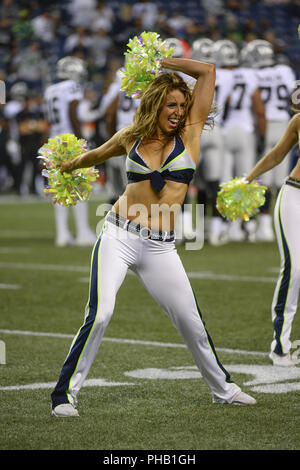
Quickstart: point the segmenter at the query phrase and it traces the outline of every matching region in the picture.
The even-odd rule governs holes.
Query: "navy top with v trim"
[[[132,147],[126,159],[126,171],[129,183],[137,182],[149,179],[152,186],[159,193],[165,185],[165,179],[167,179],[186,184],[188,185],[193,177],[196,165],[186,150],[183,142],[181,138],[176,136],[174,139],[174,144],[171,151],[158,170],[152,170],[139,153],[138,149],[141,139],[137,140]]]

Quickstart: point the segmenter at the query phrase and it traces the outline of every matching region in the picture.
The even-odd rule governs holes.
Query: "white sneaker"
[[[52,411],[52,415],[58,417],[71,417],[75,416],[78,417],[79,415],[78,411],[74,408],[72,404],[68,403],[64,404],[62,404],[55,407]]]
[[[255,399],[249,395],[241,391],[234,396],[234,398],[232,402],[225,401],[225,400],[214,397],[213,398],[213,403],[218,404],[223,404],[242,405],[254,405],[257,403]]]
[[[272,351],[269,355],[269,357],[272,361],[274,366],[287,367],[295,367],[295,365],[291,358],[289,353],[281,355],[279,355]]]
[[[247,237],[248,242],[252,243],[256,243],[257,241],[257,237],[255,233],[249,233],[248,232]]]
[[[256,224],[255,220],[249,220],[245,225],[245,230],[247,234],[247,238],[248,242],[253,243],[254,243],[257,241],[256,232]]]
[[[231,404],[236,405],[254,405],[257,403],[255,399],[249,395],[241,391],[236,395],[235,395],[234,399],[231,403]]]
[[[218,233],[210,233],[208,236],[208,241],[210,245],[214,246],[218,246],[222,244]]]
[[[229,238],[231,241],[236,242],[244,241],[246,237],[245,233],[244,232],[241,227],[241,222],[238,220],[231,222],[229,228],[228,232]]]
[[[73,237],[69,234],[64,235],[66,236],[60,236],[56,238],[55,242],[55,246],[60,247],[73,246],[75,242]]]
[[[76,246],[86,247],[94,245],[97,239],[96,234],[93,232],[87,232],[87,233],[80,236],[76,238],[75,242]]]
[[[220,246],[225,244],[228,243],[229,239],[226,235],[226,234],[222,232],[220,233],[210,233],[208,237],[208,241],[210,245],[215,246]]]
[[[275,240],[275,236],[272,228],[269,228],[265,227],[263,228],[259,228],[256,233],[256,237],[257,241],[266,242],[272,242]]]
[[[269,214],[261,213],[263,214],[259,214],[258,219],[258,223],[256,235],[257,235],[257,239],[258,241],[267,242],[271,242],[275,240],[275,237],[273,229],[272,216]]]

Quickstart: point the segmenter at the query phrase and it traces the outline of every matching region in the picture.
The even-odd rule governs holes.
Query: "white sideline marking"
[[[19,269],[33,270],[50,271],[68,271],[73,272],[71,271],[80,272],[89,272],[91,267],[87,266],[81,266],[50,264],[39,264],[25,263],[11,262],[13,263],[5,262],[0,262],[0,267],[6,268]]]
[[[270,365],[225,364],[224,367],[231,373],[243,374],[253,376],[242,384],[251,387],[250,390],[262,393],[275,394],[279,394],[292,392],[300,390],[300,369],[296,367],[290,368],[277,367]],[[183,379],[198,379],[203,377],[196,366],[180,366],[178,367],[170,367],[166,369],[150,368],[125,371],[123,374],[127,377],[135,379],[147,379],[151,380],[168,379],[174,380]],[[46,389],[55,387],[55,382],[43,382],[41,383],[36,383],[5,386],[0,387],[0,391],[29,390]],[[99,378],[85,380],[83,387],[124,386],[130,385],[133,386],[140,384],[136,382],[111,382],[105,379]],[[296,379],[298,382],[289,382]]]
[[[1,195],[0,201],[0,205],[15,205],[17,204],[18,206],[24,204],[24,205],[29,204],[41,204],[47,203],[47,204],[51,203],[49,199],[43,194],[38,195],[40,196],[32,195],[22,195],[21,197],[16,195]]]
[[[15,248],[9,247],[1,247],[0,249],[0,253],[3,254],[8,254],[13,253],[13,254],[18,253],[25,254],[33,252],[31,248],[21,247],[13,247]]]
[[[5,262],[0,262],[0,267],[6,268],[17,269],[26,269],[46,271],[55,271],[86,272],[90,272],[90,266],[82,266],[51,264],[33,264],[29,263]],[[244,276],[236,275],[216,274],[212,272],[208,271],[198,272],[187,272],[188,277],[192,279],[224,280],[227,281],[255,282],[267,282],[273,283],[277,281],[277,278],[270,277],[266,277]],[[82,277],[79,282],[85,282]],[[128,274],[133,274],[129,269]]]
[[[52,389],[56,386],[56,382],[47,382],[43,383],[37,383],[22,385],[6,386],[0,387],[0,390],[5,391],[22,390],[47,389]],[[110,382],[103,379],[88,379],[84,381],[83,387],[96,386],[94,387],[112,386],[133,385],[137,384],[130,382]]]
[[[270,394],[279,394],[292,392],[300,390],[300,368],[294,367],[281,367],[270,365],[224,364],[224,368],[231,373],[243,374],[252,376],[252,378],[243,382],[243,386],[251,386],[250,390]],[[138,379],[186,379],[197,379],[203,377],[196,366],[182,366],[180,367],[170,367],[166,369],[150,368],[133,370],[124,372],[124,376]],[[296,382],[289,382],[294,379],[299,380]],[[284,381],[289,381],[282,383]]]
[[[102,341],[111,342],[125,344],[130,344],[151,346],[158,347],[181,348],[186,348],[186,344],[150,341],[116,338],[112,338],[104,337]],[[20,330],[16,330],[0,329],[0,334],[25,335],[31,336],[61,338],[68,338],[73,339],[75,335],[69,334],[56,333],[44,332],[36,332]],[[243,355],[266,356],[269,354],[267,353],[256,351],[248,351],[236,349],[222,348],[216,348],[217,352],[218,351],[235,354]]]
[[[0,289],[18,289],[22,287],[20,285],[8,284],[0,283]]]
[[[34,231],[32,232],[22,231],[4,230],[0,230],[0,238],[7,238],[16,239],[14,238],[20,239],[18,238],[30,239],[36,237],[41,238],[54,239],[54,237],[53,233],[49,232],[42,232]]]
[[[300,379],[300,368],[296,367],[282,367],[270,365],[244,364],[224,364],[224,368],[231,373],[251,375],[252,377],[243,382],[243,385],[248,386],[273,384],[289,380],[295,380]],[[178,367],[171,367],[163,369],[157,368],[153,368],[137,369],[124,372],[125,377],[148,379],[186,379],[202,377],[202,375],[197,367],[198,366],[180,366]],[[300,382],[298,382],[298,390],[300,387]]]
[[[216,274],[212,272],[188,272],[187,274],[189,278],[199,279],[220,280],[231,281],[254,282],[268,282],[273,283],[277,281],[277,278],[266,277],[246,276],[220,274]]]
[[[2,329],[1,328],[0,333],[7,334],[17,335],[34,336],[43,337],[43,336],[47,337],[64,338],[72,338],[76,335],[68,334],[57,333],[41,332],[37,332],[21,330],[14,330]]]

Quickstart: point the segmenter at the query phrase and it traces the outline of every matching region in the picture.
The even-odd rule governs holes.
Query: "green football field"
[[[155,450],[295,450],[300,448],[300,367],[285,369],[272,366],[268,354],[272,331],[270,307],[279,266],[279,256],[276,243],[233,243],[220,247],[205,245],[201,250],[187,251],[183,246],[178,249],[196,295],[208,331],[213,340],[220,360],[243,390],[255,397],[258,403],[254,408],[212,404],[210,392],[177,332],[166,315],[155,303],[134,275],[128,274],[118,294],[115,312],[97,356],[78,398],[79,418],[59,419],[52,417],[50,411],[50,395],[74,336],[83,322],[85,304],[87,299],[91,248],[55,248],[54,243],[54,220],[52,203],[48,200],[23,202],[0,197],[0,450]],[[292,338],[295,356],[300,343],[300,319],[298,311],[293,325]],[[93,200],[89,204],[91,226],[95,228],[100,219],[96,216],[97,202]]]

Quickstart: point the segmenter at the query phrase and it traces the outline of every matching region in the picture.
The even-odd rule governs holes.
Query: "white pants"
[[[174,242],[159,241],[141,238],[138,234],[127,232],[111,223],[106,221],[102,233],[95,245],[92,256],[89,299],[86,309],[85,321],[74,340],[62,369],[58,382],[52,394],[53,408],[59,404],[70,402],[75,405],[77,401],[77,394],[82,386],[95,357],[106,329],[114,310],[116,295],[122,283],[129,268],[135,272],[150,294],[165,311],[184,340],[212,394],[213,399],[223,400],[229,403],[240,390],[238,386],[232,382],[228,373],[218,359],[212,342],[204,326],[199,308],[188,278],[176,250]]]
[[[69,216],[71,212],[73,212],[74,220],[75,221],[76,235],[78,239],[84,239],[87,233],[91,232],[90,225],[89,227],[88,202],[86,201],[84,202],[79,202],[75,205],[71,207],[67,207],[56,204],[54,205],[54,209],[56,228],[56,240],[63,238],[70,235],[69,224]]]
[[[281,163],[269,171],[260,176],[261,184],[273,187],[278,189],[282,186],[282,182],[286,179],[290,171],[291,159],[291,153],[289,153],[283,160]],[[288,122],[284,121],[268,121],[267,125],[265,145],[264,153],[265,155],[276,145],[279,140],[283,135],[286,129]]]
[[[249,173],[253,167],[256,159],[255,140],[254,133],[248,131],[240,126],[233,126],[225,129],[224,139],[225,143],[225,151],[222,168],[221,182],[226,182],[236,177],[241,177]]]
[[[288,353],[291,347],[290,337],[292,324],[297,309],[300,285],[300,246],[299,239],[300,217],[300,184],[299,188],[284,184],[278,196],[274,212],[274,218],[276,234],[281,260],[281,268],[275,291],[272,304],[272,319],[274,327],[274,338],[271,345],[271,350],[278,354],[284,354]]]
[[[201,141],[200,156],[198,166],[194,176],[192,184],[195,184],[198,188],[204,183],[208,181],[220,181],[221,173],[221,168],[223,164],[224,144],[223,136],[219,125],[215,124],[214,128],[210,130],[204,130],[201,137]]]

